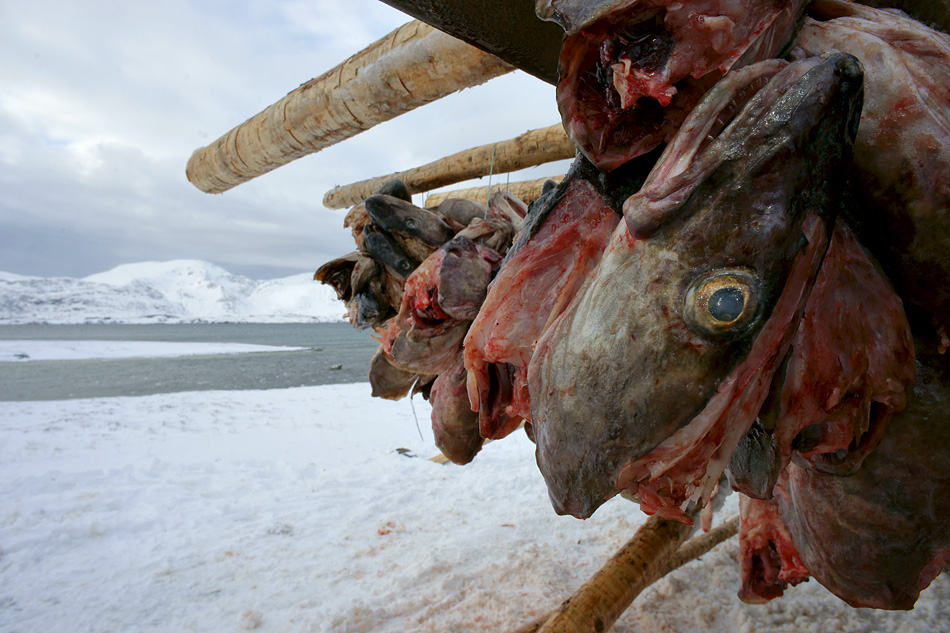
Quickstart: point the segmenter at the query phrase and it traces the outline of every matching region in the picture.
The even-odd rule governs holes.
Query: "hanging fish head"
[[[723,452],[749,428],[766,394],[769,377],[781,360],[824,253],[842,185],[837,176],[853,142],[862,98],[862,71],[855,57],[838,54],[789,64],[779,60],[764,61],[728,75],[691,114],[639,192],[624,202],[624,221],[614,233],[599,266],[575,300],[539,341],[529,368],[532,419],[537,442],[537,457],[556,511],[584,518],[617,492],[646,493],[645,482],[663,481],[669,489],[667,501],[651,498],[651,509],[671,508],[674,514],[707,478],[707,464],[714,456],[696,454],[700,444]]]
[[[781,56],[781,51],[794,37],[806,0],[744,0],[735,3],[716,0],[537,0],[536,9],[538,16],[561,24],[567,34],[560,53],[557,101],[565,129],[579,150],[601,170],[607,172],[669,140],[692,107],[723,74],[757,61]]]

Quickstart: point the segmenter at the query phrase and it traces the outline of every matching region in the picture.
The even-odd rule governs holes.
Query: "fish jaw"
[[[699,148],[668,197],[657,196],[665,181],[651,176],[642,189],[624,204],[626,223],[619,225],[588,284],[539,342],[528,371],[538,462],[557,512],[585,518],[611,496],[624,489],[649,495],[644,507],[683,519],[682,504],[708,494],[709,464],[720,473],[731,450],[752,423],[768,391],[769,380],[785,352],[822,259],[838,204],[833,180],[817,178],[813,170],[836,172],[851,141],[861,98],[860,64],[843,54],[781,70],[775,77],[782,89],[769,84],[754,97],[712,143]],[[724,279],[743,291],[743,311],[725,331],[709,330],[690,310],[712,308],[695,298]],[[668,471],[683,481],[670,483],[670,495],[658,493],[656,481]],[[713,434],[713,454],[695,452]],[[679,432],[671,461],[664,443]],[[666,465],[657,472],[651,471],[646,458]],[[668,171],[666,152],[654,174]]]
[[[551,0],[538,3],[538,13],[561,24],[567,32],[560,59],[557,99],[565,129],[580,151],[602,171],[611,171],[634,157],[647,152],[673,136],[685,116],[709,88],[728,70],[777,56],[783,47],[792,39],[806,4],[804,0],[755,0],[751,1],[693,0],[644,0],[592,3]]]

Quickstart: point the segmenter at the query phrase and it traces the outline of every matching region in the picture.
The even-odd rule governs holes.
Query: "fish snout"
[[[864,69],[860,61],[852,54],[837,52],[822,57],[818,65],[802,78],[810,99],[818,104],[821,109],[821,116],[817,116],[804,107],[800,109],[800,116],[809,117],[811,121],[829,124],[833,127],[841,125],[849,145],[854,142],[857,133],[863,102]],[[835,136],[835,131],[830,132]]]

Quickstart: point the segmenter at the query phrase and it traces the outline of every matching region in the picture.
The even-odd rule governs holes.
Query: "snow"
[[[347,310],[331,288],[314,281],[310,272],[273,280],[257,281],[233,274],[211,263],[195,260],[174,260],[166,262],[143,262],[123,265],[82,279],[29,277],[0,271],[0,324],[37,323],[99,323],[251,322],[255,323],[341,321]]]
[[[90,340],[74,341],[64,340],[42,341],[20,340],[0,340],[0,362],[17,362],[49,360],[104,359],[161,357],[266,352],[303,350],[299,347],[227,343],[196,343],[121,341],[100,341]]]
[[[644,518],[634,505],[618,497],[585,522],[554,515],[534,460],[533,447],[522,432],[487,445],[473,463],[462,468],[427,460],[437,453],[427,422],[430,410],[424,401],[372,399],[368,383],[260,391],[201,392],[82,400],[4,403],[0,410],[0,632],[168,631],[397,632],[430,631],[512,631],[558,605],[632,535]],[[762,606],[744,605],[734,596],[739,584],[734,539],[650,587],[616,625],[615,631],[810,632],[827,631],[947,631],[950,620],[950,583],[944,573],[924,595],[912,613],[852,610],[812,581],[791,589],[784,598]],[[734,496],[720,514],[726,518],[736,513]]]

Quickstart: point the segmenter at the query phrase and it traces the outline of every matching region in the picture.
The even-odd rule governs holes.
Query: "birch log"
[[[529,131],[515,138],[462,151],[418,167],[334,188],[325,194],[323,202],[324,206],[331,209],[344,208],[357,204],[371,195],[389,180],[398,179],[403,181],[411,194],[419,193],[491,174],[502,174],[558,160],[574,158],[576,150],[560,123],[549,127]]]
[[[669,561],[691,530],[689,526],[654,515],[639,529],[632,539],[607,562],[597,573],[554,612],[544,625],[538,629],[539,633],[601,633],[609,629],[637,595],[663,573]]]
[[[667,555],[660,565],[653,568],[653,573],[649,574],[645,571],[643,576],[633,577],[633,582],[642,586],[640,590],[665,576],[669,573],[707,553],[720,544],[736,535],[739,527],[739,518],[735,517],[707,533],[693,538],[684,544],[671,556]],[[514,633],[537,633],[559,610],[544,615],[532,622],[518,629]],[[611,610],[622,612],[630,604],[628,602]],[[638,542],[639,533],[626,547]],[[626,592],[618,593],[624,601],[628,597]],[[612,561],[608,563],[615,571],[619,568]],[[572,597],[573,608],[577,608],[577,601]],[[633,595],[630,601],[637,596]],[[581,593],[582,589],[574,597]]]
[[[503,181],[491,184],[491,194],[500,191],[507,191],[515,195],[528,205],[542,194],[543,185],[549,180],[559,183],[564,176],[553,176],[529,181],[522,181],[507,183]],[[431,194],[425,199],[425,208],[433,208],[448,199],[459,198],[471,200],[486,205],[489,195],[489,186],[479,187]]]
[[[420,22],[414,21],[404,25],[324,74],[306,83],[208,146],[198,149],[187,163],[187,178],[199,189],[208,193],[220,193],[296,159],[332,145],[415,108],[467,87],[474,86],[511,71],[513,67],[495,57]]]

